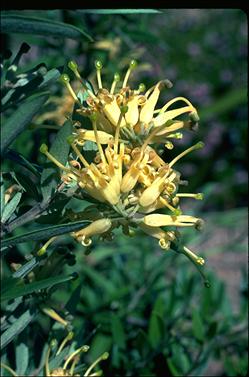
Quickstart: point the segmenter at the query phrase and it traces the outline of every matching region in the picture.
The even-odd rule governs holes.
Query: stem
[[[13,375],[13,376],[18,377],[18,376],[13,369],[3,363],[1,363],[1,368],[5,369]]]
[[[14,229],[27,223],[39,217],[49,206],[55,197],[57,193],[58,193],[63,190],[63,189],[65,185],[63,182],[58,188],[57,192],[53,197],[49,198],[49,200],[38,203],[32,208],[21,216],[11,222],[7,225],[6,224],[4,230],[3,228],[3,233],[9,233],[13,231]]]

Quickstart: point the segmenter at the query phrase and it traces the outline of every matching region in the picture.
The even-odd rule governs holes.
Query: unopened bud
[[[135,60],[131,60],[130,65],[130,69],[135,69],[137,66],[137,61]]]
[[[67,140],[68,145],[69,144],[72,144],[74,142],[75,138],[73,135],[69,135],[66,140]]]
[[[74,61],[69,61],[68,63],[68,67],[74,72],[76,72],[78,70],[78,66],[76,62]]]
[[[48,146],[46,144],[42,144],[40,147],[40,149],[39,149],[41,153],[46,154],[48,151]]]
[[[103,66],[102,62],[100,60],[96,60],[95,63],[95,67],[97,70],[101,70]]]
[[[63,84],[68,84],[70,81],[70,79],[68,75],[66,74],[62,74],[59,79]]]

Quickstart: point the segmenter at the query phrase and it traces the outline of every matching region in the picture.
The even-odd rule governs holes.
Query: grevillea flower
[[[49,346],[46,354],[45,365],[45,375],[49,377],[56,376],[81,376],[85,377],[101,376],[103,371],[99,370],[93,373],[93,370],[100,361],[105,360],[109,357],[108,352],[105,352],[92,363],[86,370],[83,374],[74,373],[75,368],[80,359],[80,354],[88,351],[90,347],[88,345],[84,345],[80,347],[68,355],[67,356],[62,366],[54,369],[50,371],[49,362],[50,356],[52,349],[56,347],[57,341],[53,339]],[[60,345],[57,349],[55,356],[60,355],[67,342],[71,340],[74,336],[73,332],[69,332]]]
[[[84,345],[78,348],[74,351],[68,354],[61,362],[62,366],[52,369],[50,367],[50,363],[51,353],[55,357],[59,356],[64,350],[67,343],[71,341],[74,336],[74,334],[71,330],[62,341],[59,346],[56,339],[53,339],[50,343],[45,356],[45,377],[53,377],[57,376],[61,377],[65,376],[72,377],[81,377],[79,376],[88,377],[101,376],[103,370],[93,371],[99,362],[106,360],[109,356],[108,352],[105,352],[100,356],[82,373],[75,373],[75,369],[77,364],[80,360],[80,354],[85,353],[91,348],[87,345]],[[1,362],[1,367],[7,370],[12,376],[17,376],[17,373],[11,368],[7,365]]]
[[[85,246],[90,245],[92,236],[97,235],[108,239],[112,238],[114,228],[121,226],[125,234],[133,234],[135,228],[139,228],[149,235],[157,239],[161,248],[167,250],[176,239],[179,227],[193,227],[199,230],[203,223],[201,219],[188,215],[183,215],[180,206],[180,200],[185,197],[197,199],[202,199],[202,193],[193,194],[179,192],[181,185],[185,184],[175,166],[180,159],[189,153],[203,147],[203,143],[199,142],[178,155],[170,161],[165,162],[158,152],[158,147],[163,145],[170,150],[174,147],[172,140],[181,138],[183,129],[195,129],[199,120],[197,111],[188,99],[181,97],[170,99],[162,108],[157,108],[158,99],[163,88],[170,88],[173,84],[168,80],[161,81],[146,91],[144,85],[140,84],[138,89],[131,89],[128,83],[129,77],[137,62],[132,60],[122,83],[120,83],[120,75],[116,73],[109,89],[103,87],[101,74],[102,64],[98,60],[95,64],[98,87],[96,94],[80,75],[76,62],[69,62],[68,66],[81,82],[84,99],[83,103],[71,87],[69,77],[64,74],[61,79],[75,100],[76,112],[82,117],[87,117],[91,122],[91,128],[84,126],[84,120],[75,122],[73,134],[67,140],[72,149],[68,164],[64,166],[48,151],[48,147],[43,144],[39,150],[60,168],[64,182],[69,185],[74,180],[82,192],[95,199],[104,209],[96,212],[97,205],[90,225],[80,231],[71,233],[74,238]],[[90,141],[96,145],[96,151],[94,157],[90,159],[83,146]],[[183,247],[184,252],[190,259],[198,264],[202,265],[204,261],[187,248]],[[77,219],[77,214],[71,214],[71,218]],[[87,212],[91,216],[91,209]],[[177,103],[181,105],[176,108]],[[160,209],[160,213],[155,212]]]

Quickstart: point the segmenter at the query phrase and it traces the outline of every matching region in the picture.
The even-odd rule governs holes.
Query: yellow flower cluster
[[[77,112],[82,116],[87,117],[91,120],[92,128],[88,130],[82,123],[76,122],[73,133],[68,139],[74,156],[65,167],[49,153],[47,146],[43,144],[40,150],[63,171],[63,179],[65,183],[76,182],[79,188],[99,202],[104,204],[110,209],[109,216],[100,215],[87,227],[77,232],[72,232],[73,237],[87,247],[91,242],[91,237],[97,235],[108,236],[115,227],[122,226],[124,233],[129,234],[133,232],[129,227],[138,227],[151,236],[158,239],[160,247],[167,250],[176,238],[177,228],[190,226],[199,229],[203,223],[201,219],[188,215],[183,215],[180,208],[180,201],[183,196],[202,200],[202,194],[178,193],[179,186],[185,182],[181,180],[181,174],[174,168],[177,161],[190,152],[203,147],[203,143],[199,142],[166,163],[157,151],[158,145],[164,144],[166,148],[170,149],[174,147],[172,140],[182,138],[180,130],[196,128],[199,119],[197,111],[191,103],[184,97],[173,98],[160,108],[156,108],[161,90],[172,86],[169,80],[160,81],[147,91],[142,83],[135,91],[129,87],[128,80],[132,71],[136,66],[136,61],[132,60],[121,85],[119,74],[115,74],[110,90],[103,88],[101,75],[102,65],[98,60],[95,64],[98,87],[97,93],[93,92],[81,77],[76,63],[71,61],[68,66],[81,82],[86,99],[84,106],[71,87],[69,77],[65,74],[60,78],[71,94],[77,104]],[[84,146],[87,141],[95,142],[97,150],[93,160],[89,161],[84,152]],[[196,256],[186,247],[185,251],[196,263],[203,264],[204,260]],[[165,213],[155,213],[159,209]],[[178,103],[182,104],[176,109]]]

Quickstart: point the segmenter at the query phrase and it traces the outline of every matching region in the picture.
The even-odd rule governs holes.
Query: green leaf
[[[70,346],[67,347],[66,347],[57,355],[53,358],[52,359],[52,356],[49,362],[50,370],[52,370],[60,367],[63,362],[69,354],[70,350]]]
[[[13,150],[10,150],[10,148],[6,154],[5,158],[7,158],[24,167],[36,176],[39,177],[40,177],[40,173],[38,169],[40,167],[36,166],[30,162],[21,154]]]
[[[125,349],[126,343],[126,338],[122,321],[121,320],[117,315],[113,313],[112,315],[111,322],[111,326],[113,339],[113,343],[117,345],[122,349]]]
[[[87,40],[92,42],[93,40],[91,36],[83,30],[79,28],[72,25],[48,19],[45,18],[25,16],[20,14],[9,14],[6,12],[2,13],[1,20],[1,26],[2,32],[7,33],[16,33],[21,34],[21,33],[34,35],[46,35],[56,37],[61,37],[75,39],[85,37]]]
[[[1,173],[0,177],[0,181],[1,191],[0,195],[1,195],[0,200],[1,216],[2,219],[2,216],[5,205],[4,202],[5,204],[5,190],[3,178]]]
[[[159,10],[155,9],[85,9],[83,10],[77,10],[77,12],[88,14],[144,14],[159,13],[163,13]]]
[[[29,194],[29,197],[35,199],[35,201],[39,202],[41,198],[37,189],[37,181],[35,185],[35,182],[30,178],[32,178],[31,174],[28,174],[26,170],[25,172],[25,169],[16,169],[15,176],[18,182],[24,190],[26,192]],[[19,173],[18,170],[22,172]]]
[[[92,341],[90,347],[90,351],[89,349],[88,353],[92,362],[98,358],[99,356],[105,352],[107,352],[110,350],[112,343],[112,337],[107,335],[105,335],[102,333],[97,333],[94,337]]]
[[[19,376],[24,376],[27,368],[28,367],[29,357],[29,350],[27,346],[27,345],[22,342],[16,346],[16,367],[17,367],[16,371]]]
[[[2,126],[2,130],[1,154],[1,156],[6,149],[29,124],[36,113],[38,113],[40,109],[47,100],[49,96],[49,92],[42,92],[30,97],[25,101],[22,104],[13,114],[13,115],[6,120]]]
[[[2,220],[1,218],[2,223],[4,223],[9,219],[16,209],[19,203],[22,196],[22,194],[21,192],[17,192],[14,196],[5,206],[3,211]]]
[[[240,88],[237,90],[233,90],[229,92],[223,96],[221,96],[219,100],[215,101],[210,107],[204,108],[200,111],[200,117],[201,121],[207,120],[215,116],[215,117],[223,113],[226,113],[234,109],[239,105],[247,102],[247,88]]]
[[[69,152],[70,150],[70,146],[67,141],[67,137],[72,134],[72,124],[71,120],[67,120],[62,127],[58,132],[54,141],[49,151],[58,161],[65,165],[67,161]],[[49,199],[53,194],[58,183],[60,179],[58,172],[58,167],[52,163],[48,163],[48,167],[42,172],[41,181],[41,189],[43,197],[45,201]]]
[[[198,310],[194,309],[192,313],[192,319],[193,333],[195,337],[198,341],[203,342],[205,339],[205,332],[204,325],[202,319]]]
[[[23,331],[37,314],[39,310],[33,310],[29,309],[26,311],[18,318],[16,320],[2,335],[1,338],[1,349],[8,345],[13,339],[17,337],[17,335]]]
[[[14,298],[26,295],[42,289],[47,289],[45,288],[51,287],[57,284],[62,283],[73,279],[76,277],[73,275],[69,275],[65,276],[61,275],[54,277],[45,279],[40,281],[36,281],[32,283],[20,285],[20,279],[12,279],[16,281],[16,283],[12,288],[4,291],[1,295],[1,302],[8,300],[14,299]]]
[[[108,279],[104,277],[102,273],[98,272],[94,269],[89,266],[85,265],[82,265],[81,267],[81,271],[85,274],[93,281],[94,285],[96,285],[98,286],[108,293],[108,296],[113,294],[116,290],[115,284]]]
[[[168,366],[170,371],[173,377],[174,376],[179,376],[181,375],[171,359],[172,358],[168,358],[167,361]]]
[[[74,222],[73,222],[65,224],[56,225],[54,226],[46,227],[30,232],[5,239],[1,242],[2,247],[14,245],[18,243],[23,243],[23,242],[39,240],[48,239],[53,236],[60,235],[81,229],[85,227],[85,226],[89,224],[89,221],[85,220]]]
[[[26,263],[15,272],[13,273],[12,277],[15,278],[22,278],[24,277],[30,272],[39,264],[40,258],[35,257],[31,259],[31,260]]]
[[[82,282],[80,282],[73,291],[68,301],[65,306],[65,307],[70,313],[70,314],[74,315],[76,313],[77,305],[79,304],[80,300],[81,291],[82,287]]]
[[[155,303],[149,322],[149,326],[148,335],[150,343],[153,348],[157,348],[164,335],[164,324],[163,317],[164,305],[163,301],[161,297],[158,297],[158,298]]]
[[[1,101],[2,107],[3,112],[8,108],[21,102],[33,94],[36,90],[45,90],[58,79],[61,74],[59,69],[54,68],[46,73],[40,73],[38,68],[35,76],[33,75],[31,76],[28,71],[21,74],[27,77],[25,79],[23,85],[17,87],[17,82],[14,88],[8,90],[7,94],[3,97]]]
[[[43,76],[43,80],[39,86],[40,90],[42,87],[43,89],[50,85],[54,82],[60,77],[61,73],[57,68],[54,68],[50,70]]]

